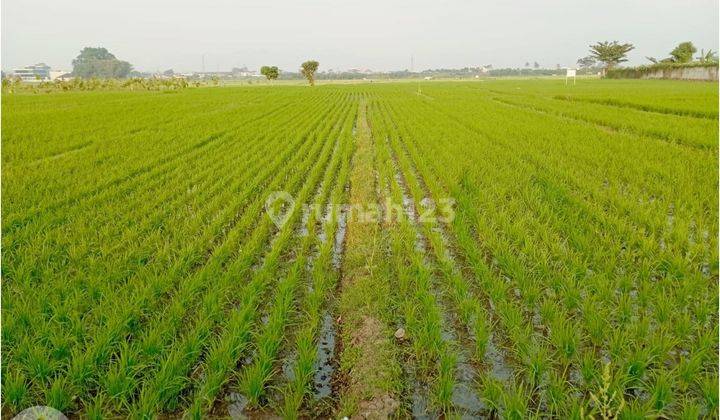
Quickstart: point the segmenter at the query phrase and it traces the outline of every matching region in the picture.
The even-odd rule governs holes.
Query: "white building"
[[[13,76],[18,77],[24,81],[29,82],[33,82],[47,80],[51,80],[51,67],[43,63],[39,63],[37,64],[13,70]]]
[[[60,79],[61,80],[68,80],[72,78],[67,71],[63,70],[51,70],[49,73],[50,80],[53,81]]]

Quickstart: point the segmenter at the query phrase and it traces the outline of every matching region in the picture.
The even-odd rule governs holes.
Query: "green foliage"
[[[74,77],[89,79],[90,78],[126,78],[132,70],[130,63],[118,59],[106,49],[101,47],[94,48],[92,47],[85,47],[76,58],[72,61],[73,69],[72,73]]]
[[[262,66],[260,70],[260,73],[265,76],[268,80],[276,80],[279,76],[279,70],[277,66]]]
[[[650,73],[661,71],[667,71],[669,72],[676,69],[689,68],[717,68],[719,64],[710,62],[699,62],[677,63],[669,61],[662,61],[649,66],[644,66],[621,68],[614,68],[607,71],[605,77],[613,79],[638,79]]]
[[[697,59],[699,62],[704,63],[718,63],[718,55],[716,51],[710,50],[709,49],[706,53],[704,50],[701,50],[701,54]]]
[[[626,57],[628,52],[634,49],[633,45],[629,43],[622,44],[617,41],[604,41],[590,46],[590,56],[600,62],[605,63],[606,69],[607,70],[611,69],[621,62],[627,61]]]
[[[3,85],[3,92],[12,93],[18,92],[45,93],[77,91],[107,91],[126,90],[135,91],[139,90],[146,91],[172,91],[184,89],[192,86],[197,87],[204,86],[208,84],[195,81],[191,82],[181,76],[168,79],[148,78],[108,79],[94,78],[88,79],[76,78],[69,80],[63,80],[47,81],[36,84],[23,83],[18,80],[4,80]]]
[[[692,42],[682,42],[671,51],[670,54],[673,62],[682,64],[692,61],[693,55],[697,52],[697,48],[693,44]]]
[[[302,62],[301,67],[301,73],[308,81],[311,86],[314,86],[315,77],[315,73],[319,66],[319,62],[312,60]]]
[[[577,60],[577,63],[578,67],[583,68],[590,68],[595,66],[597,62],[597,58],[593,56],[587,56]]]

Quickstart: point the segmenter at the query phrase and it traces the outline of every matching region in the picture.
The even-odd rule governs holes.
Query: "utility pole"
[[[414,71],[414,56],[415,55],[411,54],[410,61],[410,72],[413,73]]]
[[[204,75],[205,71],[205,54],[202,54],[202,72]]]

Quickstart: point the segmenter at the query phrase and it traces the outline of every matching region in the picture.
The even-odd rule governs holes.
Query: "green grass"
[[[170,95],[157,91],[3,91],[2,136],[3,215],[2,222],[2,415],[11,415],[33,405],[49,405],[66,413],[90,418],[228,415],[228,398],[237,393],[247,399],[247,414],[279,414],[286,418],[354,415],[429,415],[576,418],[615,412],[622,418],[692,418],[712,416],[718,409],[718,216],[718,84],[648,80],[580,80],[573,86],[552,78],[435,82],[407,83],[242,86],[182,89]],[[336,333],[330,397],[318,398],[314,388],[323,319],[331,316]],[[272,191],[288,191],[297,202],[284,226],[276,227],[265,213],[265,200]],[[332,204],[385,205],[393,206],[368,223]],[[467,406],[458,390],[468,383],[485,408]],[[302,204],[316,204],[322,211],[304,216]],[[452,198],[451,218],[445,220],[442,205]],[[419,216],[431,214],[439,219],[428,223]]]

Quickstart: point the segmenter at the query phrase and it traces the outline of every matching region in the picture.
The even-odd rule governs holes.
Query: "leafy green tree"
[[[302,63],[301,68],[301,73],[308,81],[311,86],[314,86],[314,76],[319,66],[319,62],[312,60]]]
[[[577,60],[577,63],[578,67],[583,68],[591,68],[596,65],[597,61],[595,57],[591,56],[587,56]]]
[[[277,66],[262,66],[260,70],[260,73],[265,76],[268,80],[276,80],[279,76],[279,70]]]
[[[669,53],[673,62],[678,63],[687,63],[692,61],[693,55],[697,50],[695,46],[690,42],[682,42]]]
[[[86,46],[72,62],[73,68],[73,76],[81,78],[126,78],[132,70],[132,66],[126,61],[119,60],[105,48],[99,47],[95,48]]]
[[[596,59],[596,60],[605,64],[605,70],[609,70],[618,64],[627,61],[626,57],[628,52],[634,49],[633,45],[629,43],[620,44],[618,41],[604,41],[590,46],[590,56]]]

